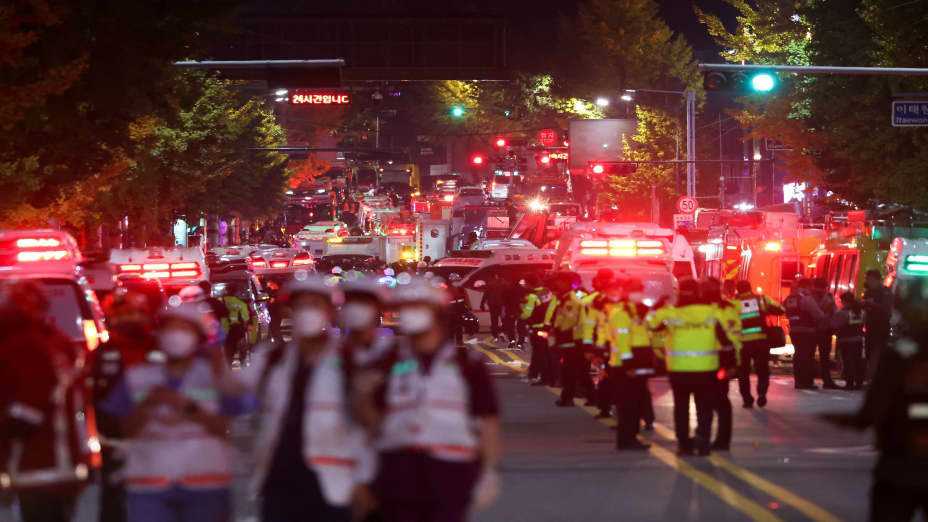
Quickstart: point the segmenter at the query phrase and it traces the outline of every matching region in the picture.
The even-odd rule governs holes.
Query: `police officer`
[[[222,301],[228,311],[228,315],[220,320],[226,333],[225,348],[225,354],[229,365],[242,358],[242,346],[246,339],[247,330],[251,320],[251,314],[248,305],[239,295],[241,289],[236,283],[227,283],[222,292]]]
[[[710,454],[710,441],[713,412],[718,392],[716,374],[719,369],[719,348],[724,332],[721,328],[722,319],[717,308],[700,302],[698,282],[691,279],[684,279],[679,282],[677,305],[658,309],[648,316],[648,326],[654,330],[667,330],[670,335],[665,348],[667,365],[674,401],[674,420],[679,455],[689,455],[695,450],[698,455],[704,456]],[[689,425],[689,404],[691,396],[695,398],[697,421],[695,440],[690,438]]]
[[[252,482],[252,490],[261,496],[261,515],[264,522],[281,522],[305,519],[308,514],[323,522],[351,520],[350,502],[368,507],[371,497],[367,485],[374,476],[374,456],[367,444],[363,428],[351,417],[350,374],[351,362],[340,349],[341,342],[334,332],[335,306],[340,300],[340,294],[330,279],[310,276],[293,282],[284,289],[293,324],[293,341],[263,347],[258,350],[244,377],[255,391],[259,406],[260,430],[255,443],[256,467]]]
[[[480,306],[481,311],[489,309],[490,326],[491,334],[496,344],[502,340],[506,294],[511,290],[507,282],[502,279],[499,274],[494,273],[489,279],[483,289],[483,294]]]
[[[555,357],[560,359],[561,394],[555,405],[562,407],[571,407],[575,406],[574,400],[580,379],[584,360],[582,352],[579,348],[579,332],[577,328],[585,294],[579,287],[579,278],[575,273],[563,272],[555,275],[558,306],[554,314],[553,328],[555,338],[554,343]]]
[[[811,282],[807,279],[799,279],[795,284],[794,290],[784,301],[784,308],[789,322],[790,334],[795,350],[793,363],[794,385],[797,389],[817,389],[814,382],[814,354],[818,340],[820,326],[824,316],[811,294]]]
[[[744,408],[752,408],[755,400],[751,392],[750,377],[752,366],[757,375],[757,405],[762,408],[766,406],[770,375],[769,359],[770,343],[765,332],[767,316],[783,314],[783,309],[775,302],[766,296],[754,294],[749,281],[739,280],[736,286],[737,290],[736,301],[740,312],[742,349],[741,350],[739,374],[739,388]]]
[[[549,329],[557,303],[557,299],[549,288],[541,285],[538,277],[530,275],[527,279],[527,285],[533,289],[524,296],[520,318],[525,323],[529,331],[529,338],[532,350],[528,372],[528,376],[532,385],[546,385],[553,386],[555,378],[550,360],[549,347]]]
[[[630,333],[631,346],[633,357],[631,363],[634,373],[639,378],[634,382],[638,387],[641,394],[640,411],[640,419],[644,424],[643,430],[652,431],[655,418],[652,398],[647,379],[656,374],[658,362],[657,356],[660,351],[646,323],[646,318],[650,310],[649,306],[644,303],[644,286],[641,280],[637,278],[630,278],[625,281],[626,298],[624,303],[631,322]]]
[[[203,320],[206,305],[202,303],[184,303],[162,311],[156,336],[158,349],[166,359],[165,363],[146,363],[131,367],[100,408],[109,415],[121,418],[127,439],[126,471],[128,520],[132,522],[162,521],[181,522],[194,519],[221,522],[230,516],[230,489],[232,480],[231,447],[228,441],[228,416],[244,413],[245,404],[240,390],[233,387],[217,350],[206,354],[207,332]]]
[[[869,269],[865,277],[865,291],[863,297],[866,324],[865,347],[868,380],[875,374],[880,355],[889,342],[891,316],[893,308],[893,299],[892,292],[883,285],[882,274],[876,269]]]
[[[860,429],[874,427],[876,437],[876,446],[879,453],[874,470],[869,520],[875,522],[900,522],[913,520],[919,510],[928,515],[928,430],[928,416],[925,411],[928,388],[925,383],[928,367],[928,296],[922,281],[898,282],[899,301],[896,307],[900,316],[900,338],[883,352],[860,411],[849,416],[841,414],[826,415],[827,420]]]
[[[633,346],[636,342],[640,345],[646,344],[636,338],[640,335],[635,331],[635,320],[627,303],[628,281],[614,280],[605,287],[604,326],[599,332],[609,349],[609,356],[607,366],[608,380],[612,390],[612,397],[618,416],[616,435],[616,450],[644,450],[650,446],[638,441],[637,437],[645,401],[649,399],[645,395],[648,368],[642,364],[636,364]]]
[[[107,323],[110,336],[109,340],[92,353],[91,366],[94,405],[101,405],[115,385],[121,381],[127,368],[143,363],[154,347],[154,339],[152,335],[152,312],[144,295],[119,289],[106,310]],[[122,452],[108,442],[122,439],[124,435],[119,419],[110,417],[103,410],[98,410],[96,419],[99,432],[103,435],[100,500],[100,522],[120,522],[126,520],[125,490],[122,478],[122,471],[125,459]]]
[[[741,331],[740,308],[722,296],[722,287],[720,281],[714,278],[708,278],[700,283],[700,297],[702,302],[716,307],[720,317],[720,325],[724,331],[724,340],[719,346],[719,370],[716,375],[718,394],[715,401],[716,411],[718,418],[718,431],[715,440],[712,445],[713,450],[729,451],[731,442],[733,423],[733,414],[731,402],[729,398],[730,380],[736,376],[741,348]]]
[[[836,343],[843,365],[843,376],[845,380],[845,390],[861,389],[866,372],[863,360],[864,338],[864,313],[862,305],[851,292],[845,292],[840,296],[842,307],[833,315],[830,326],[836,337]]]
[[[822,323],[820,323],[817,345],[817,351],[821,377],[824,389],[838,389],[834,382],[831,373],[832,359],[831,355],[832,349],[832,337],[831,320],[837,309],[834,296],[827,291],[828,283],[824,278],[814,278],[813,283],[812,295],[823,314]]]
[[[575,337],[577,341],[577,346],[583,358],[579,373],[580,381],[583,385],[588,397],[587,406],[600,405],[600,417],[607,417],[609,407],[599,400],[604,394],[600,393],[593,381],[592,376],[593,365],[595,360],[599,364],[604,361],[607,348],[605,344],[601,343],[597,335],[597,328],[604,320],[604,311],[605,301],[603,292],[610,284],[614,278],[614,273],[608,269],[600,269],[592,280],[592,291],[584,295],[579,301],[580,307],[578,321],[575,330]]]
[[[460,273],[451,273],[448,278],[448,283],[447,292],[449,296],[449,311],[455,319],[451,324],[451,333],[456,344],[459,346],[463,345],[463,337],[464,333],[463,326],[463,318],[469,310],[466,291],[459,286],[461,279]]]
[[[496,468],[500,459],[499,407],[493,382],[482,363],[454,344],[450,336],[447,292],[440,287],[415,278],[411,283],[398,285],[391,298],[397,312],[400,333],[405,336],[380,366],[377,378],[359,379],[358,389],[363,398],[358,412],[377,437],[376,446],[380,451],[380,468],[375,488],[384,520],[391,522],[421,521],[426,522],[464,521],[471,506],[479,508],[487,505],[498,495],[499,477]]]

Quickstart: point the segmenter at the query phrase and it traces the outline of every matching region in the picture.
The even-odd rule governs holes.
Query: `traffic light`
[[[466,112],[464,107],[460,105],[453,105],[450,109],[450,115],[454,118],[463,118]]]
[[[507,146],[507,142],[505,138],[501,137],[498,137],[495,141],[495,145],[496,147],[501,149]]]
[[[704,73],[704,87],[706,91],[723,92],[732,92],[745,95],[750,94],[767,94],[775,90],[779,84],[779,78],[774,71],[708,71]]]
[[[471,156],[471,163],[472,165],[477,167],[482,166],[485,162],[486,160],[482,154],[476,153]]]

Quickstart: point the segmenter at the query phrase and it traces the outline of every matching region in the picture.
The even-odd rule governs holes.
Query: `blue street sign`
[[[928,100],[920,101],[892,101],[892,115],[891,119],[893,127],[915,127],[928,126]]]

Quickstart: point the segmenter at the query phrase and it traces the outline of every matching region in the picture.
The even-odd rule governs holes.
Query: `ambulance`
[[[15,231],[0,231],[0,290],[18,280],[28,280],[37,284],[47,299],[49,306],[47,314],[48,321],[56,326],[77,347],[80,355],[94,350],[109,338],[102,310],[95,294],[89,285],[81,267],[82,255],[75,240],[70,234],[57,230],[37,230]]]
[[[456,285],[465,289],[471,309],[475,310],[479,309],[485,287],[496,274],[509,283],[517,282],[530,274],[540,276],[554,269],[555,252],[551,250],[544,250],[533,247],[527,248],[515,247],[511,248],[498,248],[491,250],[470,250],[452,251],[449,256],[438,260],[428,269],[434,274],[448,280],[452,273],[458,274],[461,279]]]
[[[166,293],[170,295],[176,293],[185,286],[195,285],[203,281],[209,281],[209,271],[203,251],[198,247],[165,249],[158,246],[145,249],[112,249],[110,255],[110,262],[113,266],[118,279],[140,278],[145,279],[156,279],[160,281]]]
[[[649,306],[672,299],[675,294],[678,277],[696,277],[693,251],[684,237],[658,225],[650,223],[622,223],[590,222],[576,224],[565,232],[558,242],[556,264],[561,269],[577,272],[583,281],[584,287],[589,289],[597,272],[602,269],[612,270],[616,277],[640,279],[644,286],[644,302]]]

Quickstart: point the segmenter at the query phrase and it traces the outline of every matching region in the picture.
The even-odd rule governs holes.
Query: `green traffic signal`
[[[460,118],[464,116],[465,114],[465,108],[459,105],[455,105],[451,107],[450,112],[451,116],[455,118]]]
[[[765,72],[761,72],[753,75],[749,78],[751,90],[758,93],[767,93],[772,91],[776,87],[777,81],[776,77],[771,73]]]

